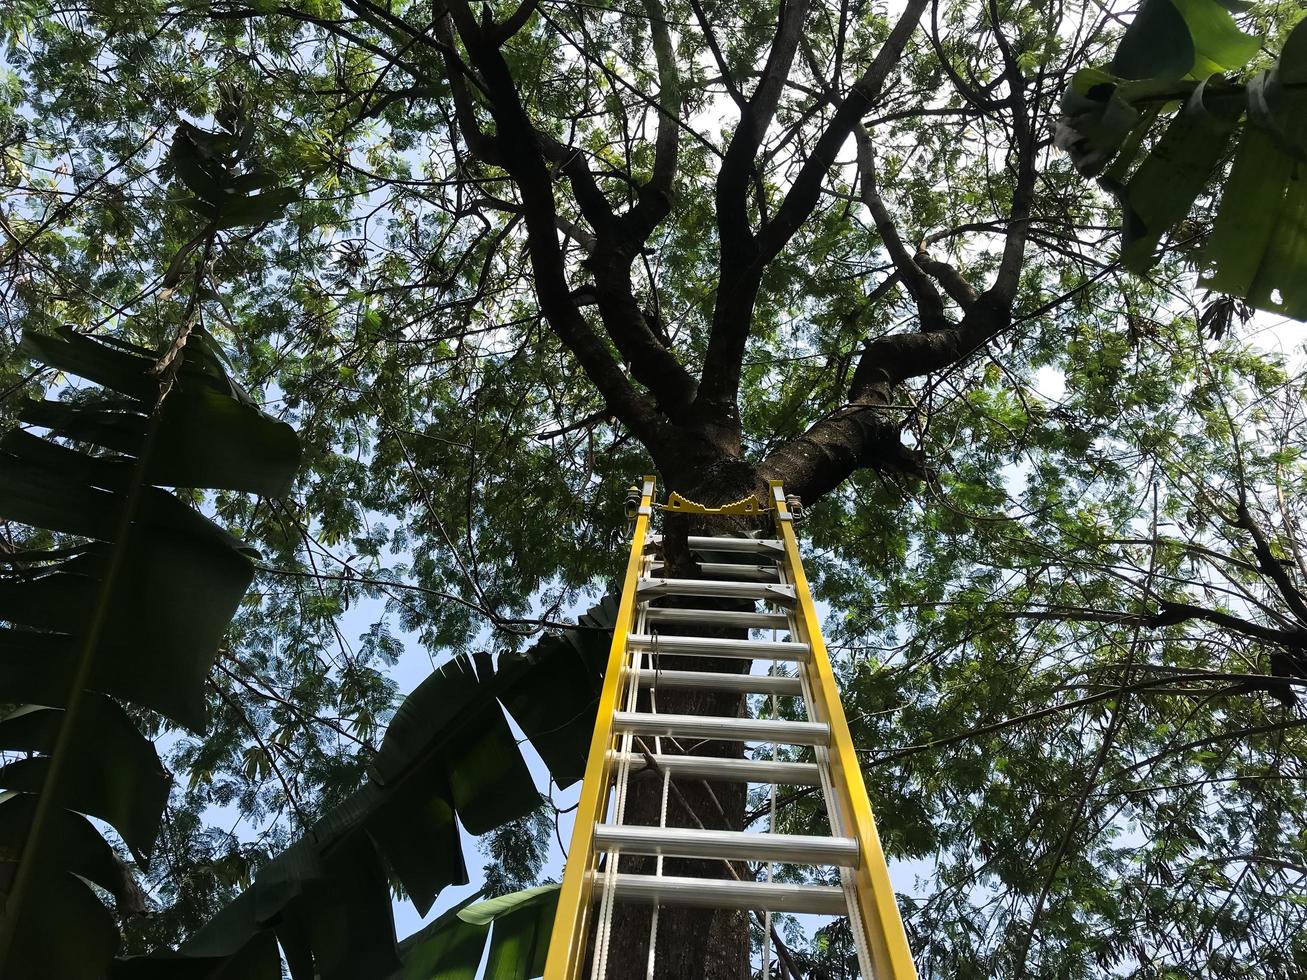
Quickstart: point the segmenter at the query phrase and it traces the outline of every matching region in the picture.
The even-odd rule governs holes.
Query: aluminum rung
[[[621,825],[599,825],[595,832],[596,847],[601,850],[644,855],[660,855],[687,858],[712,858],[811,865],[857,867],[859,851],[857,842],[852,838]]]
[[[820,785],[820,772],[816,763],[789,762],[735,759],[706,756],[650,754],[656,765],[676,778],[704,779],[713,781],[805,786]],[[628,761],[639,771],[649,768],[648,760],[641,754],[630,753]],[[623,753],[614,752],[610,754],[610,761],[620,761]]]
[[[769,742],[800,745],[825,745],[829,744],[830,730],[826,723],[782,720],[636,712],[614,712],[613,719],[616,730],[645,735],[680,736],[724,740]]]
[[[688,595],[756,599],[765,599],[779,604],[792,605],[796,602],[794,587],[789,585],[703,579],[641,578],[636,586],[640,598],[668,595]]]
[[[777,583],[780,579],[775,566],[764,566],[749,564],[741,564],[702,562],[698,567],[704,575],[720,577],[735,577],[742,580],[757,582]],[[652,569],[661,571],[665,566],[663,561],[653,561]]]
[[[841,915],[847,912],[844,891],[840,887],[681,877],[623,874],[615,875],[615,896],[618,900],[666,906],[753,910],[825,915]],[[602,895],[604,875],[592,873],[594,877],[594,893],[596,897]]]
[[[802,694],[802,686],[799,678],[767,675],[698,671],[658,670],[642,667],[638,678],[642,686],[664,688],[690,688],[758,694],[771,694],[789,696]]]
[[[784,554],[784,543],[778,539],[763,539],[736,537],[698,536],[688,536],[688,545],[691,549],[708,550],[723,552],[765,554]],[[648,539],[650,545],[662,544],[663,534],[651,534]]]
[[[627,642],[634,648],[662,654],[677,655],[708,656],[753,659],[773,659],[800,662],[809,660],[811,649],[807,643],[788,641],[754,640],[657,634],[657,635],[629,633]]]
[[[646,620],[664,623],[674,623],[691,625],[730,626],[754,629],[789,631],[790,625],[787,614],[723,610],[650,607],[645,610]]]

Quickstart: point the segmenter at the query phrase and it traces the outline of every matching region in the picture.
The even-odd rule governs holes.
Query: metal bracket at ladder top
[[[666,504],[654,505],[661,510],[678,513],[700,515],[755,516],[768,512],[770,507],[753,496],[747,496],[737,501],[719,506],[712,507],[692,501],[682,496],[677,491],[672,491]]]

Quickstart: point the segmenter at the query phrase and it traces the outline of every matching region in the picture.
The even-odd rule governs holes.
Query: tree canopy
[[[1307,558],[1301,329],[1253,308],[1303,317],[1307,35],[1295,4],[1148,0],[1136,11],[1073,3],[644,0],[388,3],[371,0],[18,0],[4,6],[0,101],[0,414],[63,450],[123,454],[90,489],[150,488],[221,535],[254,583],[184,706],[97,678],[89,695],[155,740],[173,779],[155,847],[103,816],[150,914],[118,895],[125,954],[188,949],[198,977],[232,952],[233,923],[274,894],[290,909],[276,936],[296,978],[322,970],[328,890],[275,891],[310,864],[427,905],[464,867],[419,865],[382,824],[416,772],[432,826],[487,832],[496,892],[535,885],[556,812],[526,789],[495,813],[458,774],[468,717],[487,731],[484,753],[517,772],[498,698],[563,785],[577,775],[527,692],[587,693],[555,668],[608,626],[601,609],[573,628],[622,563],[624,488],[652,466],[666,487],[715,504],[782,481],[808,505],[804,533],[886,853],[924,871],[902,908],[923,976],[1293,977],[1307,970],[1303,679],[1307,674]],[[181,401],[172,362],[205,375],[254,426],[292,425],[301,454],[294,483],[225,477],[234,458],[214,436],[212,467],[161,474],[136,445],[96,434],[101,412],[158,420]],[[440,923],[396,948],[388,919],[338,942],[331,970],[431,970],[436,955],[479,947],[495,914],[504,951],[533,930],[548,899],[538,894]],[[0,557],[20,585],[47,567],[32,555],[123,537],[6,503]],[[838,977],[847,966],[837,929],[812,936],[789,932],[795,961]],[[392,669],[407,645],[441,666],[402,709]],[[59,350],[88,341],[137,365],[119,386]],[[800,832],[818,816],[802,794],[782,807],[784,829]],[[21,628],[58,630],[9,603],[0,617]],[[29,721],[5,751],[48,751]],[[39,696],[0,677],[0,698],[45,704]]]

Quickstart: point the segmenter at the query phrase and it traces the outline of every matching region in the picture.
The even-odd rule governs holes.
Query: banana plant
[[[288,492],[301,457],[298,439],[291,427],[264,414],[233,379],[203,321],[209,269],[224,230],[275,219],[296,195],[254,161],[242,93],[223,88],[215,133],[182,123],[169,153],[183,204],[201,220],[170,265],[162,286],[188,297],[174,337],[158,351],[106,337],[92,338],[65,327],[52,334],[25,332],[19,351],[67,379],[66,397],[22,405],[17,428],[0,438],[0,519],[28,527],[21,537],[46,547],[0,554],[0,704],[21,706],[0,719],[0,834],[0,976],[98,980],[106,976],[120,940],[116,922],[94,889],[112,895],[123,915],[144,911],[144,898],[130,873],[87,816],[109,823],[142,867],[149,861],[171,782],[151,742],[142,735],[131,712],[144,708],[199,734],[205,727],[204,685],[224,633],[254,577],[257,554],[171,491],[215,489],[278,496]],[[260,935],[230,965],[242,976],[240,960],[276,951],[274,942]],[[97,387],[72,392],[75,377]]]
[[[63,330],[53,335],[26,334],[21,348],[31,359],[100,387],[93,395],[26,404],[18,418],[44,435],[19,427],[0,438],[0,518],[47,532],[52,547],[0,556],[0,703],[24,704],[0,720],[0,751],[25,754],[0,768],[0,882],[5,904],[0,926],[0,976],[73,980],[104,977],[120,938],[113,917],[89,885],[99,886],[129,911],[141,903],[132,878],[87,815],[110,824],[140,864],[148,862],[171,782],[151,742],[141,734],[127,707],[148,709],[199,733],[205,727],[203,685],[224,633],[254,575],[254,552],[166,488],[210,488],[278,495],[288,490],[300,457],[293,429],[263,414],[229,378],[215,346],[200,328],[191,330],[182,356],[173,356],[167,371],[158,371],[163,353]]]
[[[303,837],[259,870],[252,884],[173,953],[119,960],[113,980],[147,980],[167,966],[169,977],[280,977],[277,941],[294,980],[396,980],[472,977],[480,960],[490,922],[498,920],[491,938],[492,978],[527,980],[543,955],[555,904],[548,886],[493,900],[475,911],[459,905],[413,937],[396,943],[389,883],[396,881],[424,916],[446,886],[469,881],[458,826],[481,835],[534,809],[542,802],[504,711],[513,717],[561,787],[582,777],[618,605],[616,596],[608,596],[579,619],[576,629],[546,636],[524,653],[459,655],[432,673],[401,703],[370,766],[368,780],[357,792],[324,814]]]
[[[552,884],[513,893],[476,904],[477,895],[451,908],[424,929],[400,943],[401,968],[387,980],[476,980],[478,967],[485,958],[485,980],[527,980],[542,974],[560,886]]]
[[[1056,140],[1084,176],[1093,177],[1118,200],[1122,210],[1122,265],[1142,275],[1159,259],[1159,241],[1170,232],[1174,243],[1193,249],[1202,287],[1243,299],[1251,306],[1307,320],[1307,158],[1307,21],[1300,20],[1285,38],[1278,59],[1268,68],[1248,73],[1244,68],[1258,53],[1261,41],[1239,30],[1229,10],[1247,6],[1227,0],[1144,0],[1109,65],[1080,70],[1066,91]],[[1186,220],[1218,171],[1232,159],[1227,176],[1213,189],[1214,224],[1199,246]]]

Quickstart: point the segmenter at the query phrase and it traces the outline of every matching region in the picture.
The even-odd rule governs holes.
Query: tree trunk
[[[661,908],[658,915],[654,976],[659,980],[748,980],[750,974],[748,912]],[[736,782],[673,781],[667,802],[668,827],[742,830],[748,787]],[[652,908],[618,902],[614,908],[607,976],[613,980],[646,980]],[[714,506],[764,492],[751,465],[728,456],[692,482],[680,480],[669,487],[696,501]],[[699,570],[688,550],[686,535],[692,533],[721,534],[755,530],[759,521],[721,518],[695,519],[669,517],[663,522],[665,573],[668,577],[699,577]],[[665,690],[658,695],[657,710],[661,712],[739,717],[747,713],[742,695],[707,691]],[[625,813],[625,823],[657,826],[661,818],[663,779],[649,772],[633,777]],[[664,875],[750,879],[751,875],[746,863],[666,858],[663,869]],[[684,658],[675,668],[747,673],[751,662],[737,659]],[[683,741],[680,749],[690,754],[742,757],[741,743]],[[667,603],[698,608],[755,608],[751,602],[676,596]],[[660,632],[744,638],[746,631],[697,627],[675,629],[668,623]],[[618,868],[624,873],[653,874],[656,859],[624,856]],[[672,754],[679,750],[664,738],[661,751]],[[641,694],[641,710],[649,709],[648,694]],[[654,751],[654,739],[646,738],[647,749]]]

